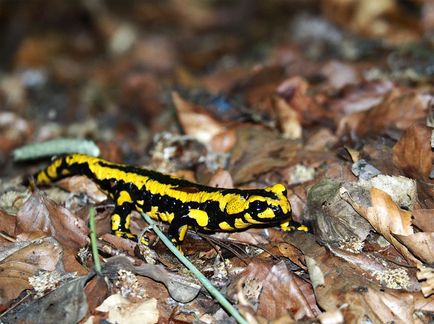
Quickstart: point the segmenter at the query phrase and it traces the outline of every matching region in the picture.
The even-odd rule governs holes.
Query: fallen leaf
[[[421,231],[427,232],[432,231],[434,228],[434,209],[418,209],[412,211],[413,218],[413,225],[417,226]]]
[[[55,184],[69,192],[76,192],[78,193],[83,192],[88,196],[95,202],[99,203],[107,199],[107,195],[102,192],[97,186],[94,182],[85,176],[74,176],[72,177],[68,177],[59,181]]]
[[[292,242],[300,249],[306,257],[309,273],[312,281],[316,280],[314,286],[318,305],[325,311],[333,311],[340,308],[344,317],[344,322],[359,322],[367,319],[373,322],[382,322],[413,323],[413,315],[415,311],[431,309],[427,302],[418,303],[423,294],[386,288],[366,277],[366,269],[361,269],[345,260],[330,253],[323,247],[316,243],[314,238],[310,239],[301,234],[294,236]]]
[[[288,79],[281,83],[277,88],[277,92],[298,115],[299,122],[303,125],[309,125],[315,122],[323,121],[328,118],[332,118],[332,114],[316,102],[313,96],[309,95],[310,85],[306,80],[297,76]]]
[[[89,240],[87,236],[88,230],[84,221],[74,215],[68,210],[58,205],[51,200],[43,196],[39,191],[35,191],[25,202],[21,209],[17,213],[17,227],[18,233],[37,231],[42,231],[51,235],[57,239],[62,244],[72,247],[79,248],[88,244]]]
[[[359,77],[354,67],[348,64],[343,63],[338,61],[332,61],[325,64],[321,70],[321,72],[328,80],[331,86],[335,89],[340,89],[348,85],[355,84],[359,84]]]
[[[232,188],[234,187],[233,182],[231,175],[228,171],[220,169],[212,176],[212,177],[209,182],[208,185],[212,187],[221,188]]]
[[[254,261],[240,274],[238,279],[231,284],[229,288],[229,294],[240,294],[256,311],[255,315],[263,317],[269,320],[276,319],[285,315],[289,312],[296,320],[299,320],[314,317],[317,310],[315,303],[311,304],[306,300],[307,296],[312,295],[312,291],[303,286],[303,290],[301,290],[300,282],[296,280],[296,276],[289,271],[283,261],[273,265],[269,263]]]
[[[393,88],[393,82],[386,80],[382,81],[367,81],[361,82],[355,85],[349,85],[340,90],[337,95],[330,98],[327,102],[328,106],[334,111],[348,115],[365,111],[381,103],[387,95]]]
[[[153,298],[144,301],[140,303],[132,303],[119,294],[115,294],[108,297],[96,310],[102,312],[108,312],[107,320],[114,323],[145,324],[157,323],[159,316],[159,312],[157,308],[157,300]]]
[[[432,232],[430,233],[420,232],[410,235],[395,235],[403,245],[405,245],[412,253],[412,254],[416,256],[424,262],[428,264],[434,264],[434,233]]]
[[[422,264],[417,264],[418,271],[416,275],[418,279],[418,280],[422,281],[421,284],[421,290],[424,296],[427,297],[434,293],[434,268],[428,267],[423,266]],[[431,303],[434,310],[434,301],[431,302]]]
[[[5,233],[9,235],[9,236],[13,236],[15,235],[16,227],[16,216],[11,215],[0,209],[0,220],[1,218],[0,227],[0,231]]]
[[[208,143],[218,134],[226,130],[225,127],[202,108],[191,103],[182,98],[177,92],[172,92],[172,99],[177,111],[178,117],[181,125],[185,133],[203,143]]]
[[[62,249],[57,241],[52,238],[46,238],[23,242],[17,242],[8,246],[3,248],[1,252],[0,275],[0,304],[4,306],[19,295],[24,289],[30,289],[28,278],[37,274],[40,270],[49,271],[54,271],[62,260]]]
[[[411,226],[411,213],[401,209],[396,205],[388,194],[383,191],[373,187],[370,191],[371,206],[367,207],[355,202],[349,197],[348,193],[345,189],[341,190],[340,194],[343,199],[351,204],[352,207],[362,216],[368,220],[375,230],[379,233],[397,249],[410,264],[417,264],[421,262],[410,252],[408,248],[399,242],[394,236],[395,234],[402,235],[408,235],[413,234],[413,230]]]
[[[280,167],[290,164],[291,158],[295,157],[295,153],[300,144],[282,138],[278,135],[272,132],[259,128],[252,127],[250,128],[239,128],[237,131],[237,141],[232,151],[231,159],[229,167],[229,171],[232,175],[235,184],[245,183],[254,179],[259,175]]]
[[[368,110],[356,113],[346,116],[339,121],[337,135],[340,137],[348,133],[353,137],[363,137],[372,136],[384,133],[388,130],[405,130],[417,121],[423,120],[425,118],[431,96],[422,94],[418,92],[412,92],[401,94],[400,91],[395,89],[382,102]]]
[[[283,98],[275,97],[274,100],[274,106],[277,113],[278,119],[282,134],[284,138],[293,139],[301,139],[302,135],[302,127],[299,120],[298,114]]]
[[[19,305],[6,314],[2,319],[7,323],[58,323],[62,322],[67,323],[77,323],[81,321],[86,314],[88,309],[86,297],[83,288],[89,277],[83,276],[69,281],[41,298],[24,303]]]
[[[417,178],[421,177],[426,178],[430,175],[432,169],[433,155],[430,142],[431,138],[432,128],[416,124],[407,129],[396,145],[393,148],[393,164],[412,177]]]
[[[324,179],[310,188],[307,198],[307,210],[306,214],[307,222],[312,224],[313,231],[321,240],[331,243],[339,243],[346,240],[348,237],[352,237],[360,241],[364,241],[372,229],[371,225],[356,212],[351,205],[341,199],[339,192],[340,188],[344,185],[351,193],[351,197],[362,201],[366,200],[367,192],[362,188],[351,183],[345,183],[331,179]]]

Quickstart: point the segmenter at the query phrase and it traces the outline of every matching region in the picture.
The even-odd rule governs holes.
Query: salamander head
[[[264,189],[264,195],[252,195],[247,199],[248,205],[244,217],[248,222],[253,224],[276,223],[289,219],[291,214],[291,207],[287,197],[287,191],[284,185],[280,184],[277,184]]]

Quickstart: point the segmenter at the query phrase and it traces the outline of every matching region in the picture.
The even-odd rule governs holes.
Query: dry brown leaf
[[[321,74],[325,76],[330,84],[334,89],[340,89],[346,86],[359,83],[359,77],[357,74],[356,70],[352,65],[343,63],[338,61],[332,61],[327,63],[323,66],[321,70]]]
[[[310,86],[306,80],[300,77],[294,77],[286,80],[277,87],[277,92],[298,115],[298,119],[302,125],[308,125],[314,122],[322,121],[326,118],[332,118],[332,114],[316,102],[313,97],[309,95]]]
[[[23,144],[25,140],[29,137],[32,131],[32,127],[26,120],[22,118],[18,115],[12,112],[2,111],[0,114],[0,152],[6,153],[12,149],[18,146]]]
[[[418,266],[417,264],[418,271],[416,275],[417,279],[421,281],[421,290],[424,296],[428,297],[434,293],[434,268],[426,267],[421,264],[419,264]],[[433,309],[430,311],[434,311],[434,299],[431,303]]]
[[[109,291],[106,280],[106,277],[100,276],[94,276],[85,287],[85,291],[87,299],[90,312],[93,313],[95,312],[95,308],[99,305],[108,297]]]
[[[304,258],[302,253],[301,252],[301,251],[291,244],[289,243],[284,242],[276,244],[279,250],[279,251],[282,255],[289,259],[294,263],[298,265],[300,268],[305,269],[305,265],[301,262]]]
[[[393,83],[389,81],[376,81],[366,82],[367,81],[356,84],[358,85],[351,85],[347,86],[340,91],[337,97],[328,98],[328,105],[333,111],[341,113],[335,117],[340,118],[342,113],[346,115],[362,112],[367,110],[381,103],[385,97],[393,88]]]
[[[419,232],[408,236],[402,235],[395,235],[403,245],[404,245],[416,256],[424,262],[430,264],[434,263],[434,233]]]
[[[430,232],[434,230],[434,209],[419,209],[417,210],[413,210],[412,215],[413,213],[413,224],[419,228],[421,230],[426,232]]]
[[[209,182],[208,185],[212,187],[221,188],[232,188],[234,187],[233,182],[231,175],[228,171],[221,169],[219,169],[212,177]]]
[[[185,133],[193,137],[203,143],[209,143],[214,136],[226,130],[225,127],[202,108],[191,103],[183,99],[177,92],[172,92],[172,99],[177,111],[178,117],[181,125]]]
[[[68,177],[57,182],[56,185],[69,192],[83,192],[88,196],[94,201],[98,203],[103,201],[107,199],[107,195],[102,192],[97,186],[94,182],[85,176],[75,176],[71,177]]]
[[[296,276],[289,271],[283,261],[275,265],[262,262],[254,261],[240,274],[239,279],[232,284],[230,290],[240,298],[245,301],[256,309],[256,316],[260,316],[270,320],[277,319],[289,313],[297,320],[315,317],[316,309],[315,303],[311,304],[307,301],[308,296],[313,296],[311,288],[307,289],[303,286],[303,290],[301,290],[300,282],[296,280]]]
[[[361,205],[349,198],[346,189],[341,190],[341,197],[346,201],[351,204],[353,208],[371,224],[377,232],[384,236],[404,257],[409,263],[414,264],[420,263],[409,250],[409,249],[398,241],[393,235],[405,235],[405,236],[413,234],[413,230],[411,226],[411,213],[401,209],[396,205],[388,194],[383,191],[373,187],[370,191],[371,197],[371,207],[366,207]]]
[[[159,312],[157,308],[157,300],[153,298],[144,301],[140,303],[132,303],[119,294],[109,296],[99,307],[95,309],[101,312],[108,312],[107,320],[114,323],[148,324],[153,323],[157,323],[159,315]]]
[[[431,137],[432,129],[425,126],[416,124],[408,128],[398,142],[393,148],[393,163],[407,174],[415,178],[425,177],[425,178],[429,176],[432,169],[432,162]]]
[[[226,233],[219,233],[215,235],[224,235],[228,237],[228,239],[247,244],[252,245],[258,245],[270,243],[268,239],[264,237],[264,229],[257,229],[253,228],[245,231],[230,233],[229,235]]]
[[[17,229],[19,233],[37,231],[42,231],[51,235],[57,239],[61,243],[67,246],[78,248],[82,247],[88,244],[88,230],[86,224],[82,219],[78,218],[66,209],[58,205],[51,200],[45,197],[39,192],[34,192],[25,202],[21,209],[17,212]]]
[[[210,144],[212,148],[213,151],[227,153],[231,151],[235,144],[236,140],[236,132],[234,129],[230,129],[226,131],[221,133],[220,133],[213,137]]]
[[[32,241],[22,242],[18,242],[7,247],[7,249],[2,251],[2,260],[0,264],[0,305],[8,304],[11,300],[15,298],[24,290],[30,288],[28,278],[37,274],[39,270],[50,271],[55,270],[58,264],[62,259],[62,249],[59,244],[52,238],[46,238]]]
[[[206,88],[211,94],[217,95],[223,93],[228,93],[236,84],[240,82],[247,77],[250,73],[250,71],[244,67],[236,66],[226,70],[219,69],[212,73],[205,76],[202,80],[202,86]]]
[[[404,6],[400,6],[399,2],[387,0],[367,0],[363,1],[351,0],[331,0],[321,2],[324,14],[332,21],[356,34],[360,34],[370,37],[376,37],[380,38],[384,41],[397,45],[418,40],[420,36],[418,16],[412,17],[408,15],[408,8]]]
[[[293,139],[300,139],[302,136],[302,127],[299,120],[298,114],[283,98],[275,97],[274,100],[274,106],[277,113],[279,123],[282,134],[284,138]]]
[[[361,137],[372,136],[383,133],[388,129],[401,130],[405,130],[417,121],[424,120],[431,96],[421,94],[418,92],[413,92],[401,94],[399,90],[395,89],[380,103],[368,110],[349,115],[341,119],[339,123],[337,133],[340,137],[347,133]]]
[[[232,152],[229,170],[232,175],[235,184],[244,183],[253,180],[259,175],[272,170],[276,168],[285,166],[290,164],[291,158],[295,157],[296,149],[300,147],[300,144],[284,139],[278,135],[260,128],[251,127],[253,128],[238,128],[237,133],[238,140]]]
[[[409,294],[396,294],[392,291],[386,293],[376,290],[368,288],[366,292],[362,297],[367,306],[376,317],[376,319],[384,323],[392,322],[399,323],[413,323],[414,303],[413,297]]]
[[[0,227],[0,231],[5,233],[9,235],[9,236],[13,236],[15,235],[16,227],[16,217],[7,213],[4,211],[0,209],[0,220],[1,218]]]
[[[315,293],[318,304],[324,311],[333,311],[340,308],[344,316],[344,322],[361,322],[367,319],[373,322],[380,322],[413,323],[413,315],[416,310],[428,310],[427,304],[420,303],[421,294],[417,292],[408,292],[383,287],[376,282],[366,277],[366,269],[360,269],[355,263],[351,264],[345,260],[332,254],[325,248],[316,243],[314,239],[301,234],[294,236],[292,241],[300,249],[306,257],[314,260],[313,266],[308,265],[310,277],[322,278],[323,282],[315,286]]]

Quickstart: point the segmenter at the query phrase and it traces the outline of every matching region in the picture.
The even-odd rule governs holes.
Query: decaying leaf
[[[51,235],[57,239],[61,243],[67,246],[78,248],[87,245],[88,241],[87,233],[88,229],[84,221],[73,214],[68,210],[58,205],[49,199],[43,196],[40,192],[36,191],[27,199],[22,208],[18,211],[17,218],[17,228],[19,233],[23,232],[42,231]]]
[[[202,108],[196,106],[182,98],[177,92],[172,92],[172,99],[177,110],[179,120],[185,133],[193,137],[203,143],[209,143],[213,137],[222,132],[225,131],[226,128]]]
[[[330,179],[324,179],[312,187],[308,192],[306,217],[313,226],[315,232],[320,238],[326,242],[333,242],[338,243],[346,240],[351,237],[356,237],[360,241],[364,241],[372,228],[369,223],[365,220],[346,202],[341,199],[339,195],[339,189],[344,183]],[[361,201],[368,201],[367,193],[361,188],[349,183],[345,184],[354,191],[354,196]]]
[[[159,312],[157,308],[157,300],[153,298],[144,301],[140,303],[132,303],[127,299],[118,294],[114,294],[107,298],[96,310],[108,313],[107,319],[108,321],[117,323],[146,324],[157,323],[159,316]]]
[[[433,156],[430,139],[431,139],[432,128],[415,124],[407,129],[393,149],[393,163],[407,174],[415,178],[423,177],[427,178],[430,174],[433,167]]]
[[[340,120],[337,133],[341,136],[348,132],[360,137],[371,136],[383,133],[388,129],[395,130],[405,130],[415,122],[424,118],[427,110],[430,97],[419,93],[407,93],[401,94],[396,91],[390,93],[382,102],[370,109],[365,111],[352,114],[345,117]]]
[[[195,298],[199,292],[200,286],[177,275],[167,272],[161,265],[143,264],[139,266],[133,266],[127,258],[122,256],[117,256],[109,259],[105,264],[102,272],[114,281],[117,276],[118,271],[121,269],[130,271],[135,274],[148,277],[165,285],[169,292],[172,298],[180,302],[186,303],[189,302]]]
[[[434,228],[434,209],[419,209],[412,212],[413,216],[413,225],[417,226],[420,230],[427,232],[432,231]]]
[[[401,209],[396,205],[388,194],[376,188],[372,188],[370,192],[371,198],[371,207],[363,206],[355,202],[348,196],[348,192],[344,189],[340,191],[341,197],[352,205],[355,210],[361,215],[368,220],[375,230],[386,238],[404,257],[409,263],[416,264],[420,262],[414,256],[407,247],[400,243],[394,236],[395,234],[402,235],[408,235],[413,234],[413,230],[411,226],[411,213]]]
[[[208,185],[212,187],[221,188],[232,188],[234,187],[232,178],[230,173],[224,170],[220,169],[212,176],[212,177],[209,182]]]
[[[101,192],[101,190],[96,186],[95,182],[91,181],[91,180],[84,176],[75,176],[69,177],[61,180],[56,184],[69,192],[84,192],[88,196],[94,201],[98,203],[103,201],[107,199],[107,195]]]
[[[317,312],[315,305],[308,302],[307,299],[312,294],[311,287],[308,288],[304,286],[302,291],[300,284],[296,279],[295,275],[289,272],[284,262],[280,262],[275,265],[257,261],[251,263],[231,286],[230,290],[232,294],[236,294],[254,309],[256,315],[271,320],[281,317],[289,312],[295,319],[312,318]]]
[[[341,310],[344,317],[344,322],[356,322],[366,320],[383,322],[413,323],[413,317],[416,311],[420,310],[429,311],[432,307],[429,302],[423,302],[424,298],[420,293],[408,292],[385,288],[376,281],[372,281],[367,275],[366,269],[361,269],[341,258],[328,253],[325,248],[301,235],[294,236],[293,243],[302,250],[305,256],[311,278],[317,282],[314,286],[318,304],[326,311]]]
[[[287,165],[294,156],[299,144],[282,138],[277,134],[258,128],[241,128],[237,130],[237,143],[233,149],[230,163],[229,170],[232,175],[235,184],[243,183],[255,179],[256,176],[280,167]]]
[[[299,121],[303,125],[308,125],[312,123],[332,117],[332,115],[317,102],[314,97],[309,94],[310,86],[306,80],[300,77],[296,76],[283,81],[277,88],[277,92],[294,111],[297,112]]]
[[[52,238],[46,238],[23,242],[18,242],[8,246],[4,246],[0,252],[0,257],[1,261],[0,266],[0,304],[4,306],[19,295],[23,290],[31,288],[28,278],[36,274],[41,270],[49,272],[55,270],[62,258],[62,249],[57,241]]]
[[[68,323],[77,323],[83,319],[88,309],[86,297],[83,288],[87,280],[86,276],[71,280],[61,286],[43,297],[20,305],[9,312],[1,319],[8,323],[57,323],[61,322]]]
[[[298,117],[298,113],[282,98],[277,98],[277,96],[274,100],[274,106],[276,110],[278,117],[281,130],[284,138],[293,139],[300,139],[302,136],[302,128]]]
[[[434,264],[434,233],[419,232],[414,234],[408,235],[400,235],[396,234],[395,237],[412,252],[412,254],[416,256],[424,262],[428,264]]]
[[[428,267],[423,266],[422,264],[418,264],[417,266],[418,270],[417,275],[418,280],[422,281],[421,286],[422,284],[421,290],[424,296],[427,297],[431,296],[434,292],[434,268]]]

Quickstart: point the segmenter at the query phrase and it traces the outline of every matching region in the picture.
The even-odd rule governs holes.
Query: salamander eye
[[[266,206],[265,206],[264,202],[260,201],[252,201],[254,202],[250,203],[250,210],[259,212],[264,210]]]

